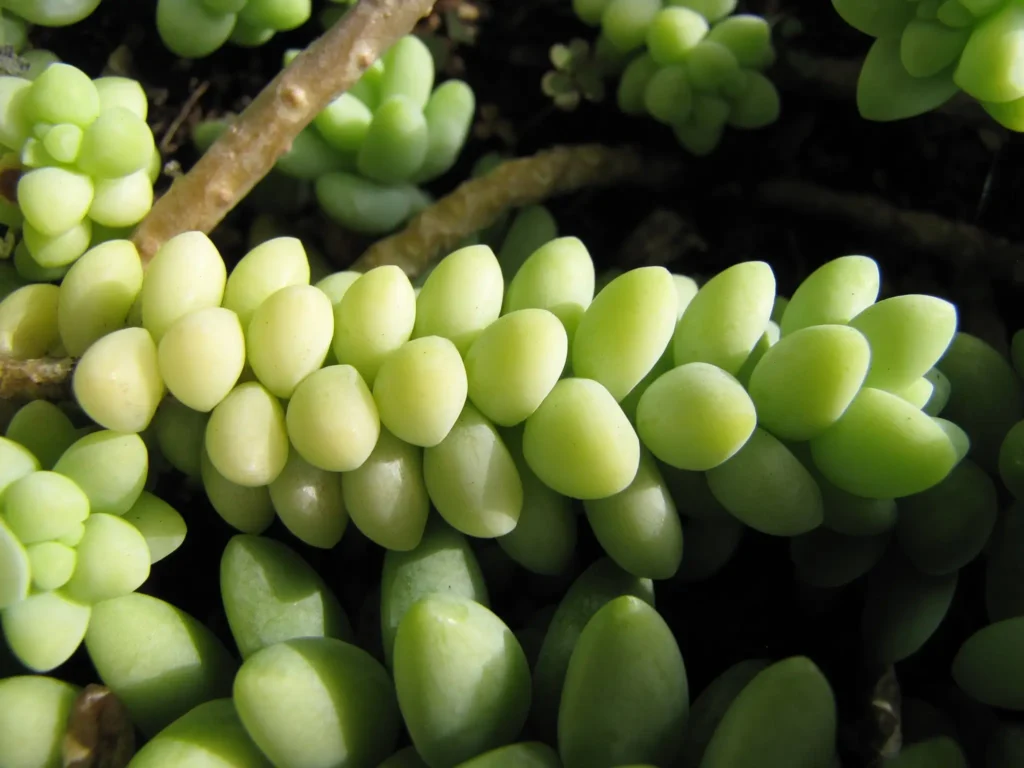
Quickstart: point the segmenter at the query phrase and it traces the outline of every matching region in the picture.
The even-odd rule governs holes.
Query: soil
[[[856,228],[759,205],[757,185],[775,178],[799,179],[836,190],[874,195],[900,208],[929,211],[977,226],[1014,242],[1024,242],[1024,218],[1020,211],[1024,140],[997,127],[936,113],[896,123],[869,123],[858,116],[851,91],[844,99],[827,99],[798,80],[786,79],[781,120],[768,130],[729,133],[712,157],[687,160],[676,183],[664,188],[590,191],[549,202],[562,234],[581,236],[600,266],[613,266],[623,260],[622,245],[653,210],[668,211],[684,235],[669,241],[661,262],[674,271],[706,276],[742,260],[764,259],[777,271],[779,294],[788,295],[813,268],[838,255],[862,252],[879,260],[889,293],[930,292],[958,303],[962,328],[1005,348],[1009,332],[1024,325],[1021,285],[969,264],[942,261],[926,251],[910,250]],[[873,687],[881,672],[859,662],[860,588],[814,593],[793,582],[786,541],[748,533],[735,558],[720,574],[698,585],[659,584],[658,607],[677,632],[694,695],[726,667],[744,658],[807,654],[820,664],[834,683],[846,729],[842,738],[846,766],[867,765],[883,736],[865,720]],[[567,113],[554,108],[540,86],[553,44],[591,35],[573,16],[567,0],[476,3],[483,13],[476,44],[457,46],[461,75],[474,87],[480,104],[494,105],[504,128],[500,136],[473,137],[457,168],[430,188],[438,196],[454,188],[480,156],[494,150],[524,155],[554,144],[585,142],[638,145],[651,152],[682,154],[669,130],[649,120],[622,116],[611,98]],[[205,60],[179,61],[163,49],[152,22],[152,2],[105,0],[93,18],[68,30],[41,30],[33,41],[97,76],[116,47],[125,46],[115,59],[150,89],[154,132],[168,149],[164,159],[187,169],[196,157],[186,132],[200,119],[241,109],[278,70],[285,50],[305,44],[320,31],[315,21],[256,50],[227,46]],[[161,495],[185,513],[191,529],[183,549],[155,568],[143,591],[168,600],[205,622],[231,645],[217,590],[219,555],[232,532],[206,504],[194,486],[175,476],[162,480]],[[968,748],[984,738],[987,721],[950,691],[949,662],[964,637],[984,623],[978,563],[963,570],[952,615],[923,651],[897,669],[902,694],[951,703]],[[383,555],[351,526],[337,549],[326,552],[303,546],[277,524],[267,533],[292,545],[325,576],[366,638],[374,633],[373,594]],[[860,57],[870,40],[844,24],[829,3],[759,0],[743,6],[791,31],[777,46],[825,57]],[[481,543],[481,556],[492,577],[493,605],[515,630],[536,610],[558,599],[567,582],[511,571],[493,544]],[[303,235],[325,251],[339,270],[358,254],[360,245],[307,207],[300,218]],[[239,258],[252,211],[242,208],[216,234],[228,258]],[[84,683],[96,679],[83,651],[54,675]],[[587,532],[580,544],[580,564],[590,562],[601,551]],[[185,112],[184,127],[167,140],[168,126]],[[199,86],[206,88],[190,110],[185,108]]]

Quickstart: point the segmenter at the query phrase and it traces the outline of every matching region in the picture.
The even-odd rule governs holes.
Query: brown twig
[[[16,360],[0,355],[0,399],[7,399],[19,397],[30,399],[62,400],[71,398],[70,382],[75,363],[72,358],[56,359],[47,358],[31,360]]]
[[[413,28],[418,20],[429,12],[435,0],[359,0],[358,4],[269,83],[186,175],[176,180],[137,228],[132,237],[144,261],[149,260],[162,243],[185,230],[209,233],[272,168],[277,159],[288,150],[294,137],[335,97],[355,83],[382,52]]]
[[[466,236],[489,226],[506,210],[540,203],[548,198],[593,186],[604,186],[627,182],[656,184],[664,182],[677,170],[672,163],[660,163],[655,167],[634,150],[611,148],[596,144],[548,149],[529,157],[507,161],[486,175],[467,181],[413,218],[403,231],[375,243],[351,266],[353,270],[364,271],[377,266],[392,264],[400,266],[411,278],[423,271],[438,257],[454,249]]]
[[[884,239],[898,246],[931,254],[944,260],[964,266],[972,264],[984,265],[989,272],[1018,280],[1024,279],[1024,246],[999,237],[969,223],[950,220],[931,212],[900,209],[878,198],[869,195],[840,192],[806,182],[786,179],[766,182],[757,188],[756,197],[760,204],[814,218],[827,219],[850,227],[868,236]]]

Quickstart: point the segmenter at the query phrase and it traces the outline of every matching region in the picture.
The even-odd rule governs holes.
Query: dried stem
[[[792,180],[775,180],[759,185],[756,195],[760,204],[814,218],[827,219],[850,227],[865,235],[889,241],[901,247],[931,254],[948,262],[964,265],[983,264],[990,273],[1019,280],[1024,278],[1024,247],[965,222],[950,220],[930,212],[899,209],[881,199],[868,195],[839,192],[813,184]]]
[[[287,151],[296,135],[340,93],[351,87],[385,50],[414,27],[431,10],[434,0],[362,0],[270,82],[185,176],[178,178],[137,228],[132,237],[144,261],[148,261],[163,242],[185,231],[210,232],[272,168],[279,157]]]
[[[63,768],[124,768],[130,762],[135,751],[134,730],[126,709],[117,697],[106,687],[91,683],[80,693],[73,706],[63,744]]]
[[[873,690],[869,708],[870,718],[873,722],[875,734],[872,745],[876,754],[873,764],[877,766],[884,765],[885,761],[893,759],[898,755],[902,747],[902,695],[900,685],[894,665],[889,665],[879,678]]]
[[[70,385],[71,375],[74,369],[75,361],[69,358],[55,359],[16,360],[0,355],[0,399],[9,399],[19,397],[30,399],[63,400],[71,397]]]
[[[382,265],[397,265],[413,278],[440,256],[454,249],[465,237],[490,225],[506,210],[540,203],[548,198],[593,186],[607,186],[625,182],[655,184],[664,182],[677,170],[672,163],[649,164],[635,150],[609,148],[600,144],[551,148],[529,157],[507,161],[485,176],[469,180],[413,218],[403,231],[374,243],[350,268],[361,272]]]

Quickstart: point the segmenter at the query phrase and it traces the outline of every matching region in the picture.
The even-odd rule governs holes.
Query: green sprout
[[[599,102],[604,99],[605,91],[604,79],[605,71],[604,64],[591,48],[588,42],[580,38],[575,38],[568,44],[554,44],[550,50],[550,59],[555,69],[548,72],[543,76],[541,86],[544,93],[552,99],[556,107],[565,111],[573,111],[585,100],[591,102]]]

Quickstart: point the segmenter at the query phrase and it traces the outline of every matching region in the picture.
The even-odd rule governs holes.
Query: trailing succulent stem
[[[509,209],[536,204],[548,198],[592,186],[608,186],[625,182],[657,183],[668,178],[672,168],[663,164],[657,172],[635,150],[610,148],[599,145],[583,145],[572,147],[557,147],[529,157],[506,161],[484,176],[466,181],[453,192],[416,216],[403,231],[375,243],[355,263],[351,269],[362,271],[386,264],[398,265],[411,277],[420,274],[441,255],[454,249],[463,238],[492,224]]]

